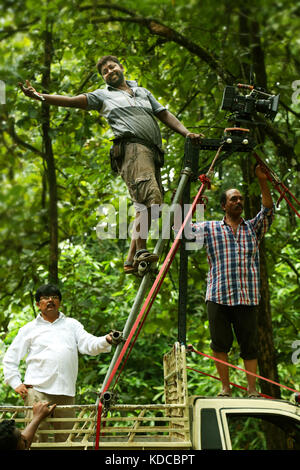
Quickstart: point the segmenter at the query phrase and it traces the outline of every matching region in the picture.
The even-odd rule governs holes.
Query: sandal
[[[248,394],[248,398],[260,398],[261,396],[259,392],[255,391],[256,392],[252,392]]]
[[[217,396],[218,397],[231,397],[231,392],[224,392],[222,391],[218,393]]]
[[[146,249],[142,249],[142,250],[137,251],[134,257],[133,265],[134,266],[132,267],[137,269],[139,264],[141,261],[145,261],[151,263],[158,261],[159,257],[157,254],[151,253],[147,250]]]

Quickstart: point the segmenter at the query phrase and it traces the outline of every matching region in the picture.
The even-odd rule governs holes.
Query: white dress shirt
[[[78,367],[78,351],[83,354],[96,355],[102,352],[110,352],[111,346],[106,340],[105,336],[97,337],[87,332],[79,321],[67,317],[60,311],[58,319],[52,323],[43,319],[41,315],[21,328],[6,353],[3,360],[4,381],[14,389],[23,383],[34,386],[36,390],[44,393],[58,395],[75,396]],[[26,370],[24,380],[22,382],[18,364],[26,356]]]

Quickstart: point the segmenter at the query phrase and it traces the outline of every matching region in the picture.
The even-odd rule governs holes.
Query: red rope
[[[99,440],[100,436],[101,422],[102,408],[103,406],[101,401],[99,401],[97,413],[97,419],[96,434],[96,438],[95,449],[98,450],[99,448]]]
[[[274,185],[275,189],[279,192],[280,196],[278,200],[277,201],[276,206],[279,207],[279,203],[280,203],[282,199],[286,199],[285,200],[298,217],[300,217],[300,215],[291,202],[286,196],[285,193],[287,192],[298,204],[300,207],[300,203],[295,197],[283,183],[274,183]],[[283,188],[283,191],[279,188]]]
[[[263,166],[264,169],[268,179],[279,193],[280,195],[279,199],[277,201],[276,206],[278,207],[282,199],[285,199],[286,202],[299,218],[300,218],[300,214],[293,205],[291,201],[286,197],[286,193],[288,193],[291,198],[300,206],[300,202],[291,192],[278,178],[274,172],[274,171],[270,169],[264,161],[258,156],[256,152],[254,152],[254,156],[258,163]]]
[[[220,378],[209,374],[199,370],[189,367],[186,368],[188,369],[201,374],[220,381],[222,380]],[[243,386],[236,384],[232,382],[229,382],[229,384],[237,388],[247,391],[247,388]],[[267,395],[263,394],[259,392],[260,395],[265,398],[271,399],[275,398],[274,397]]]
[[[124,368],[126,364],[132,350],[135,343],[142,328],[144,324],[147,317],[147,315],[145,315],[140,325],[136,335],[130,347],[126,357],[124,361],[122,366],[121,366],[120,370],[116,379],[113,387],[115,387]]]
[[[198,351],[194,349],[192,345],[188,345],[188,350],[196,353],[203,356],[228,366],[244,372],[249,375],[251,375],[255,377],[273,384],[274,385],[284,388],[295,393],[299,393],[300,392],[296,390],[279,383],[276,382],[254,373],[229,363],[225,361],[223,361],[214,357]]]
[[[208,185],[208,189],[210,189],[211,185],[210,179],[205,175],[207,174],[202,174],[199,176],[199,180],[203,183],[207,184]]]

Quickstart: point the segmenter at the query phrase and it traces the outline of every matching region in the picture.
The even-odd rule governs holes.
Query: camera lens
[[[261,99],[256,101],[256,110],[260,112],[264,113],[268,112],[271,107],[271,103],[270,100],[265,100]]]

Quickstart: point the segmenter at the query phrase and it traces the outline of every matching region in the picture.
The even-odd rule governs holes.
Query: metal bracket
[[[117,345],[122,342],[125,342],[126,340],[123,336],[122,332],[121,332],[117,330],[111,330],[110,333],[112,337],[112,343],[113,345]]]
[[[114,403],[116,399],[116,395],[113,392],[109,391],[105,391],[100,397],[99,399],[103,406],[104,410],[104,412],[108,410]]]

